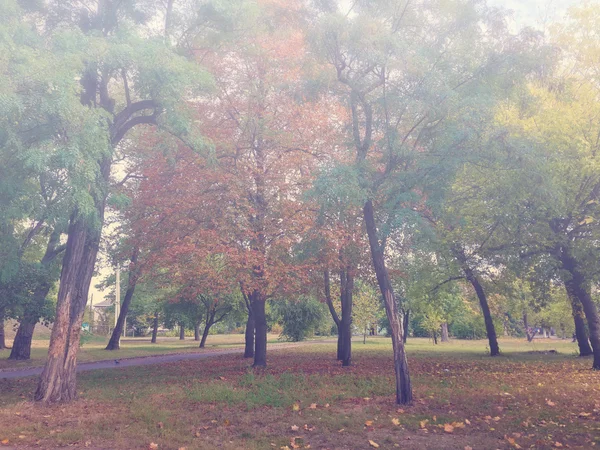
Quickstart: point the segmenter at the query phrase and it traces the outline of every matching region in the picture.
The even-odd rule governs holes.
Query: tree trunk
[[[75,213],[71,218],[68,233],[67,245],[62,268],[60,285],[58,295],[56,317],[53,326],[47,360],[40,378],[34,399],[44,403],[67,402],[76,398],[76,358],[79,347],[79,341],[83,316],[100,241],[100,228],[89,224]],[[104,198],[97,203],[98,220],[102,223],[104,215]],[[101,166],[107,180],[110,164]]]
[[[343,341],[341,321],[333,305],[331,294],[330,285],[330,279],[329,272],[327,269],[324,273],[324,285],[326,302],[331,315],[336,325],[337,333],[338,337],[337,342],[337,360],[340,361],[343,359]]]
[[[13,360],[26,360],[30,359],[32,338],[37,321],[30,321],[25,318],[21,320],[15,337],[10,355],[8,359]]]
[[[153,321],[153,327],[152,334],[151,343],[157,343],[158,322],[158,314],[156,311]]]
[[[199,333],[200,326],[200,322],[196,322],[194,326],[194,340],[196,341],[200,341],[200,331]]]
[[[570,279],[565,281],[565,285],[569,286],[568,288],[580,302],[582,306],[588,323],[589,335],[594,357],[592,369],[600,370],[600,319],[595,302],[591,297],[589,285],[582,270],[578,266],[577,261],[564,249],[561,257],[563,267],[571,275]]]
[[[408,335],[409,325],[409,318],[410,310],[405,310],[403,317],[403,343],[406,344]]]
[[[207,319],[207,321],[203,331],[202,338],[200,343],[199,348],[204,348],[205,346],[206,341],[209,334],[210,327],[213,325],[214,318],[215,316],[214,311]]]
[[[180,327],[179,340],[185,340],[185,328],[183,323],[180,323],[179,326]]]
[[[265,301],[257,290],[251,296],[251,305],[254,318],[255,328],[255,347],[253,367],[266,367],[267,337],[267,325],[265,311]]]
[[[349,267],[340,272],[340,288],[342,316],[340,321],[341,333],[341,345],[342,343],[341,354],[342,366],[346,367],[351,365],[351,358],[352,318],[352,305],[354,282],[354,278]]]
[[[244,358],[250,358],[254,357],[254,331],[255,327],[253,315],[250,308],[248,311],[248,316],[246,324],[245,333],[245,345]]]
[[[5,308],[3,307],[1,308],[0,309],[0,350],[2,350],[6,348],[5,335]]]
[[[496,332],[485,292],[478,278],[467,264],[466,257],[462,251],[463,250],[456,250],[455,253],[458,257],[460,261],[467,280],[471,283],[477,295],[484,318],[490,349],[490,356],[498,356],[500,353]]]
[[[441,341],[444,342],[449,342],[448,324],[447,322],[443,322],[441,326]]]
[[[571,303],[574,322],[576,339],[578,343],[579,352],[579,356],[588,356],[593,354],[585,324],[583,308],[581,303],[573,291],[572,283],[565,283],[565,287],[567,292],[567,295]]]
[[[367,231],[372,259],[373,266],[384,301],[387,317],[390,324],[390,331],[392,340],[393,348],[396,388],[396,402],[399,404],[408,404],[412,402],[412,391],[407,360],[404,347],[403,338],[403,330],[402,323],[399,316],[393,290],[387,269],[385,265],[384,250],[378,240],[372,201],[368,200],[365,204],[363,210],[363,216]]]
[[[135,291],[138,276],[135,266],[136,265],[139,252],[137,246],[133,251],[129,270],[128,285],[124,299],[119,309],[119,317],[108,344],[105,350],[120,350],[120,340],[123,330],[128,312],[129,307]]]

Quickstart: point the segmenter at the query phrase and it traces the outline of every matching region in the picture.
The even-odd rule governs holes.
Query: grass
[[[210,335],[207,341],[205,349],[198,349],[200,343],[189,337],[182,341],[177,338],[158,338],[157,344],[150,344],[150,338],[123,338],[121,342],[121,350],[112,352],[104,350],[108,342],[108,337],[93,337],[91,341],[84,344],[78,352],[78,362],[89,362],[114,359],[115,357],[122,358],[140,357],[165,354],[210,351],[220,348],[230,348],[244,345],[244,334],[231,334],[229,335]],[[36,367],[43,366],[47,355],[49,340],[41,339],[32,341],[31,359],[24,361],[10,361],[6,359],[9,354],[9,350],[0,352],[0,370],[18,368]],[[268,342],[273,343],[279,342],[276,335],[269,335]],[[11,341],[7,341],[8,346],[12,345]]]
[[[504,339],[500,342],[503,356],[496,358],[485,357],[485,341],[458,341],[436,346],[424,339],[410,339],[407,347],[415,398],[413,405],[400,408],[394,403],[393,367],[389,339],[371,338],[366,345],[354,343],[353,366],[343,369],[334,358],[334,344],[312,344],[269,353],[267,370],[251,370],[249,361],[237,355],[223,355],[207,360],[191,360],[170,364],[88,372],[79,376],[80,399],[69,405],[40,407],[28,401],[35,387],[35,379],[0,380],[0,441],[8,438],[8,445],[48,447],[65,446],[104,448],[148,448],[153,442],[161,449],[208,449],[327,448],[352,449],[370,448],[369,439],[383,448],[423,449],[506,448],[591,448],[600,444],[600,373],[589,370],[591,360],[574,356],[575,344],[558,340],[539,340],[532,345],[520,340]]]

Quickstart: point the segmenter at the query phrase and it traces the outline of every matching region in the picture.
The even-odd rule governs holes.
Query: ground
[[[47,448],[66,446],[94,448],[225,449],[279,449],[283,448],[344,449],[400,448],[404,449],[589,448],[600,444],[600,373],[591,371],[589,359],[576,357],[574,343],[558,340],[500,340],[504,356],[493,358],[485,356],[485,341],[458,341],[436,346],[425,340],[411,339],[407,347],[415,398],[412,406],[398,407],[393,400],[394,387],[390,341],[384,338],[371,338],[366,345],[356,342],[352,368],[342,368],[334,357],[334,344],[314,344],[270,353],[266,370],[253,371],[240,355],[223,355],[203,360],[185,361],[153,367],[149,366],[87,372],[79,376],[80,399],[69,405],[40,407],[29,402],[35,386],[35,378],[0,380],[0,442],[19,448]]]

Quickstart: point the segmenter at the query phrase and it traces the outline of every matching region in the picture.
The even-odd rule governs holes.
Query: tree
[[[293,342],[297,342],[302,341],[312,334],[323,318],[323,305],[315,299],[310,297],[293,300],[280,300],[274,304],[275,313],[283,325],[282,337]]]
[[[357,283],[352,312],[352,323],[363,335],[363,343],[366,344],[367,335],[371,329],[376,327],[382,312],[380,297],[372,286],[361,280]]]

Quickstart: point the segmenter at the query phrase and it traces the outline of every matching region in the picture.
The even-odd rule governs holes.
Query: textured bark
[[[250,297],[251,301],[252,312],[254,317],[255,329],[255,346],[253,367],[266,367],[267,363],[266,361],[267,343],[267,325],[265,311],[265,301],[262,297],[259,292],[255,291]]]
[[[581,304],[587,320],[589,332],[589,338],[592,347],[594,358],[592,368],[596,370],[600,370],[600,317],[598,313],[596,305],[590,294],[590,284],[586,279],[583,271],[579,266],[576,260],[567,249],[562,249],[561,260],[563,268],[570,274],[570,278],[564,281],[567,288]]]
[[[593,354],[593,350],[590,344],[585,322],[585,316],[581,303],[573,291],[572,283],[566,283],[565,286],[572,308],[572,313],[574,321],[576,339],[578,344],[579,352],[579,356],[588,356]]]
[[[128,285],[124,299],[120,307],[117,322],[110,339],[105,350],[120,350],[120,340],[123,330],[129,307],[135,291],[138,276],[135,266],[136,265],[139,252],[137,248],[135,248],[132,255],[129,272]]]
[[[363,216],[367,231],[371,253],[373,266],[384,301],[387,317],[390,324],[390,331],[393,347],[394,362],[396,386],[396,402],[399,404],[408,404],[412,402],[412,391],[407,360],[404,347],[403,338],[403,329],[395,299],[393,289],[385,263],[384,254],[384,250],[378,241],[373,208],[372,201],[368,200],[365,204],[363,210]]]
[[[200,322],[196,322],[194,326],[194,340],[196,341],[200,341]]]
[[[490,348],[490,356],[496,356],[500,355],[500,351],[498,343],[497,337],[485,291],[477,276],[468,264],[466,256],[463,250],[455,246],[454,253],[459,262],[467,280],[473,287],[477,295],[484,318],[485,325]]]
[[[155,315],[153,321],[153,328],[152,332],[151,343],[157,343],[158,322],[158,313],[155,313]]]
[[[185,328],[183,323],[180,323],[179,326],[179,340],[185,340]]]
[[[327,269],[324,273],[324,286],[326,303],[336,326],[338,339],[337,340],[337,353],[336,357],[339,362],[343,359],[343,338],[342,333],[341,320],[338,315],[334,308],[332,299],[331,294],[330,279],[330,275]]]
[[[250,358],[254,357],[254,331],[255,327],[253,315],[250,309],[248,312],[248,317],[246,322],[245,335],[245,345],[244,358]]]
[[[207,337],[208,337],[210,328],[213,324],[212,320],[209,320],[205,325],[200,344],[199,343],[199,348],[204,348],[206,343]],[[214,320],[214,315],[213,318]]]
[[[444,342],[449,342],[448,324],[447,322],[443,322],[441,326],[441,341]]]
[[[84,221],[85,220],[74,213],[69,226],[66,252],[63,261],[57,304],[57,311],[51,335],[48,358],[41,375],[34,399],[46,403],[67,402],[76,398],[76,358],[79,347],[79,340],[88,291],[93,273],[100,240],[100,230]],[[104,199],[101,199],[98,210],[100,220],[104,219]],[[107,171],[109,165],[102,168]]]

